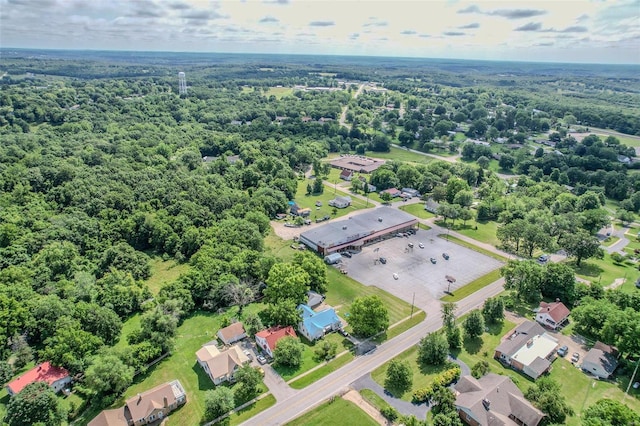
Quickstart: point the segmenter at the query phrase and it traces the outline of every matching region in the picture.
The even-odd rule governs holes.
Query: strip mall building
[[[406,232],[417,227],[418,221],[414,216],[392,207],[381,207],[352,216],[348,219],[330,222],[305,232],[300,235],[299,241],[323,256],[333,253],[346,250],[359,250],[363,247],[392,237],[401,232]]]

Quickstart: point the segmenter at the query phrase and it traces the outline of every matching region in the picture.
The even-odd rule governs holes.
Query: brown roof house
[[[234,343],[247,337],[246,333],[243,326],[241,322],[236,322],[226,327],[221,329],[217,333],[218,338],[226,345],[230,345]]]
[[[567,321],[570,311],[561,301],[557,301],[551,303],[541,302],[536,314],[536,321],[540,324],[544,326],[555,330],[559,328]]]
[[[124,407],[110,410],[105,410],[88,423],[88,426],[134,426],[145,425],[160,421],[180,406],[186,403],[186,394],[179,380],[175,380],[164,384],[128,399]]]
[[[615,370],[618,364],[617,357],[618,357],[618,353],[617,349],[613,347],[597,341],[593,348],[588,352],[583,361],[581,367],[583,371],[603,379],[609,379]]]
[[[196,352],[197,361],[211,379],[216,386],[227,381],[233,382],[236,371],[244,365],[251,361],[239,346],[235,345],[221,352],[217,347],[214,342],[206,343],[200,350]]]
[[[469,375],[462,377],[454,387],[456,395],[455,405],[461,419],[466,423],[473,426],[537,426],[545,415],[524,398],[523,394],[514,384],[509,377],[490,373],[477,380]]]
[[[275,349],[278,341],[284,337],[288,336],[293,337],[297,337],[294,329],[290,326],[284,327],[276,326],[258,332],[255,336],[255,340],[258,345],[269,357],[273,358]]]
[[[550,370],[551,366],[551,362],[555,359],[555,352],[558,342],[555,338],[548,334],[543,327],[536,323],[531,321],[525,321],[506,336],[500,345],[495,350],[494,357],[506,365],[525,374],[535,380],[543,374]]]

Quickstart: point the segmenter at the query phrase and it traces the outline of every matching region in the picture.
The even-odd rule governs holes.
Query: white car
[[[396,281],[397,279],[398,281],[399,277],[397,273],[395,273],[394,272],[393,277]]]
[[[419,245],[418,243],[419,248],[424,249],[424,244],[420,242]]]

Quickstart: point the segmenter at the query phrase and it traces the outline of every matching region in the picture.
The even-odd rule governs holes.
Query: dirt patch
[[[616,278],[613,283],[609,285],[604,288],[606,290],[612,290],[617,288],[624,284],[625,280],[624,278]]]
[[[361,396],[360,393],[354,390],[350,390],[341,397],[344,399],[352,402],[365,412],[373,419],[379,424],[384,426],[388,425],[387,420],[382,416],[378,410]]]

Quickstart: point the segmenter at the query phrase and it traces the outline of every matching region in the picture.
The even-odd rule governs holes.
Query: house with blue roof
[[[313,311],[308,305],[302,304],[297,307],[302,312],[302,320],[299,324],[299,332],[309,340],[312,341],[322,338],[327,333],[339,330],[343,327],[341,321],[333,308],[328,308],[318,312]]]

